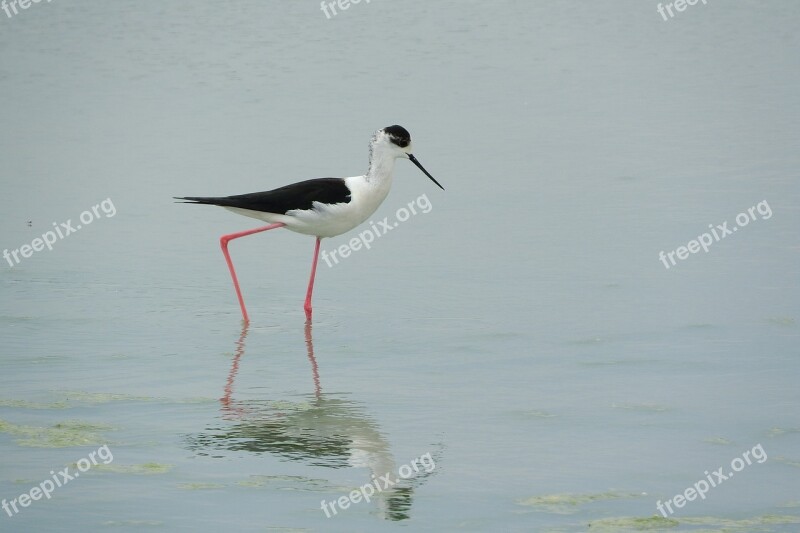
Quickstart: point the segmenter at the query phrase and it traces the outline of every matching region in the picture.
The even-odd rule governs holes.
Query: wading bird
[[[269,191],[222,197],[174,197],[187,203],[222,206],[236,213],[268,222],[267,226],[225,235],[220,238],[221,247],[230,271],[244,320],[250,322],[234,268],[228,250],[228,243],[234,239],[281,227],[298,233],[315,236],[316,240],[310,278],[304,306],[307,319],[311,320],[312,310],[311,302],[321,238],[340,235],[360,225],[375,212],[389,193],[396,158],[407,158],[438,186],[444,189],[413,155],[410,134],[406,129],[396,124],[377,131],[371,139],[370,146],[369,168],[365,175],[342,178],[316,178],[288,185]]]

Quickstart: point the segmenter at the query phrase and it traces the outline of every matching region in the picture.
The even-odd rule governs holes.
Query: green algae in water
[[[720,445],[729,445],[733,443],[729,440],[725,438],[721,437],[711,437],[703,439],[703,442],[711,444]]]
[[[49,402],[38,402],[16,399],[0,399],[0,407],[40,410],[57,409],[66,409],[78,406],[97,405],[126,401],[133,402],[155,402],[175,404],[214,404],[219,400],[211,397],[197,397],[178,399],[139,396],[114,393],[95,393],[83,391],[62,391],[55,393],[59,399]]]
[[[120,401],[152,401],[157,399],[152,398],[110,393],[92,393],[81,391],[64,391],[55,395],[60,398],[51,402],[37,402],[25,400],[13,399],[0,399],[0,407],[5,407],[40,410],[53,409],[65,409],[79,405],[96,405]]]
[[[226,484],[210,483],[205,483],[197,482],[195,483],[181,483],[177,485],[179,489],[190,490],[202,490],[221,489],[226,488]]]
[[[713,324],[709,323],[691,323],[693,324],[688,324],[686,327],[690,329],[707,329],[715,327]]]
[[[99,432],[115,429],[110,426],[79,421],[65,421],[46,428],[12,424],[0,419],[0,433],[6,433],[15,437],[16,443],[21,446],[45,448],[55,448],[106,444],[107,440]]]
[[[622,532],[627,531],[645,531],[662,530],[674,528],[679,525],[679,521],[671,518],[665,518],[655,514],[654,516],[647,518],[625,517],[601,519],[590,523],[588,528],[592,531]]]
[[[689,517],[680,519],[680,524],[720,528],[715,531],[744,532],[750,533],[771,531],[770,526],[777,525],[785,525],[800,524],[800,517],[796,516],[780,515],[765,515],[747,519],[729,519],[713,517]]]
[[[781,326],[795,326],[795,319],[791,317],[767,317],[766,322],[776,325]]]
[[[97,471],[121,474],[148,475],[155,475],[167,473],[173,469],[175,465],[167,464],[162,464],[152,462],[135,465],[119,465],[111,463],[107,465],[103,464],[97,465],[94,467]]]
[[[63,401],[59,401],[48,403],[38,403],[25,400],[18,400],[0,399],[0,407],[6,407],[38,410],[57,409],[65,409],[69,407],[68,403]]]
[[[800,524],[800,517],[792,516],[770,515],[741,520],[712,517],[689,517],[677,519],[671,518],[665,518],[659,515],[655,515],[649,518],[621,517],[600,519],[589,523],[587,528],[591,531],[621,533],[641,531],[668,531],[680,526],[682,531],[689,531],[697,533],[725,532],[730,533],[751,533],[772,531],[772,526]]]
[[[333,490],[337,492],[350,492],[353,488],[341,487],[332,487],[327,480],[321,479],[309,478],[302,476],[291,476],[281,475],[277,476],[259,475],[252,475],[247,480],[236,482],[236,485],[248,488],[260,488],[268,486],[273,489],[284,490],[288,490],[309,491],[313,492]]]
[[[160,397],[152,397],[113,393],[92,393],[84,391],[64,391],[62,393],[68,402],[85,405],[86,404],[94,405],[125,401],[138,402],[156,402],[176,404],[191,404],[214,403],[218,401],[216,398],[208,397],[196,397],[180,399],[172,399]]]
[[[543,419],[554,418],[558,416],[555,414],[549,413],[545,411],[537,410],[522,410],[518,411],[514,411],[513,414],[518,417],[527,419],[531,418],[536,419]]]
[[[519,505],[529,506],[541,511],[559,514],[572,514],[579,511],[578,507],[582,505],[598,501],[605,501],[618,499],[635,498],[641,497],[637,494],[611,491],[606,493],[586,494],[577,494],[565,493],[531,497],[527,499],[517,501]]]
[[[784,456],[778,456],[773,459],[776,461],[794,467],[800,468],[800,461],[793,460],[788,458]]]
[[[800,428],[773,428],[767,433],[771,437],[776,437],[783,436],[789,434],[800,433]]]
[[[248,480],[236,482],[237,485],[248,488],[260,488],[267,485],[267,482],[263,481],[255,480]]]
[[[103,404],[118,401],[140,401],[147,402],[155,400],[157,398],[130,395],[113,393],[92,393],[84,391],[64,391],[63,394],[67,401],[84,404]]]

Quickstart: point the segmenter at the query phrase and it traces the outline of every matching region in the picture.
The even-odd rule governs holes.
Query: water
[[[800,522],[800,421],[798,417],[798,149],[798,5],[792,2],[695,4],[665,22],[651,2],[361,2],[327,19],[318,2],[72,2],[35,3],[10,19],[0,12],[0,248],[12,251],[68,221],[83,227],[13,265],[0,267],[0,498],[11,501],[66,469],[74,474],[94,455],[97,465],[16,513],[0,511],[0,530],[263,531],[308,530],[622,531],[662,527],[672,530],[796,531]],[[372,221],[381,221],[424,194],[432,205],[332,267],[319,264],[313,326],[305,327],[302,306],[314,239],[276,230],[230,245],[253,323],[244,329],[216,238],[255,225],[221,209],[173,204],[171,196],[233,194],[267,189],[309,177],[355,175],[367,169],[367,143],[373,131],[396,122],[411,130],[420,162],[447,188],[443,193],[408,162],[399,161],[393,191]],[[658,253],[673,251],[762,202],[768,207],[723,239],[665,269]],[[664,518],[656,508],[746,453],[752,464]],[[410,478],[327,518],[323,506],[389,472],[409,474]],[[330,252],[357,232],[322,243]]]

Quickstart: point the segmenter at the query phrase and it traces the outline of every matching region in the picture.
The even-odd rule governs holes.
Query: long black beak
[[[413,163],[428,177],[440,188],[443,190],[445,189],[439,183],[421,164],[416,158],[413,154],[408,154],[409,160]]]

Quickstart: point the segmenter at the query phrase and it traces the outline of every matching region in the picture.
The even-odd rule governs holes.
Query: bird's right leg
[[[249,319],[243,299],[235,270],[228,251],[228,245],[229,241],[257,233],[285,226],[285,223],[274,223],[267,226],[250,230],[224,235],[220,239],[221,247],[231,274],[242,313],[244,322],[248,323]]]

